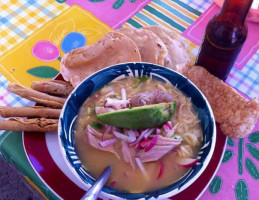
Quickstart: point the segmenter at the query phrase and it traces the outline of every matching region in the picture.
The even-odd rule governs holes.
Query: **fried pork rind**
[[[67,54],[63,56],[61,63],[61,73],[66,81],[69,81],[74,87],[78,85],[81,81],[93,73],[105,67],[116,64],[120,63],[129,62],[137,62],[141,61],[139,50],[135,43],[128,37],[118,32],[109,32],[104,36],[96,43],[92,45],[83,47],[73,50]]]
[[[156,34],[163,42],[165,45],[168,51],[168,54],[166,55],[164,65],[169,68],[174,69],[177,64],[186,63],[190,61],[190,59],[186,50],[183,42],[177,33],[167,29],[160,26],[145,26],[147,27],[143,27],[143,29],[149,30]]]
[[[124,34],[130,38],[135,42],[139,49],[141,55],[141,59],[143,62],[147,62],[155,64],[164,65],[165,58],[168,53],[168,51],[165,45],[161,39],[154,33],[151,31],[143,29],[129,28],[123,28],[119,30],[119,32]]]
[[[245,136],[250,133],[254,126],[259,116],[259,107],[258,103],[256,99],[248,100],[242,96],[234,89],[225,83],[221,80],[210,74],[205,68],[197,66],[185,65],[178,65],[175,71],[177,71],[185,76],[189,79],[201,90],[208,100],[212,108],[216,121],[220,123],[220,127],[223,133],[229,137],[234,138],[241,138]]]

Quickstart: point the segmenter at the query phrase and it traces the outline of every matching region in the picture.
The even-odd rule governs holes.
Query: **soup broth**
[[[75,134],[75,144],[77,153],[85,169],[96,179],[107,166],[112,166],[112,173],[106,185],[109,187],[126,192],[136,193],[152,191],[165,187],[177,181],[189,171],[190,167],[181,165],[176,161],[180,158],[196,158],[199,150],[202,139],[202,132],[197,114],[193,108],[190,99],[188,98],[175,87],[168,83],[163,83],[153,79],[149,79],[125,78],[125,79],[114,81],[99,90],[86,100],[81,109],[78,117]],[[116,141],[112,145],[117,154],[101,150],[102,147],[97,148],[90,144],[87,130],[91,127],[95,131],[106,136],[105,141],[114,138],[112,130],[122,131],[123,130],[102,124],[99,124],[95,112],[95,107],[104,105],[106,97],[113,98],[122,99],[121,88],[125,88],[128,99],[134,95],[148,91],[160,91],[165,92],[173,97],[173,101],[177,101],[177,105],[175,113],[171,119],[169,124],[173,129],[174,133],[181,142],[178,146],[158,160],[147,162],[142,162],[145,171],[141,170],[134,160],[134,163],[126,163],[122,151],[125,147],[122,142]],[[154,130],[153,137],[160,131],[162,135],[166,129],[165,124]],[[138,152],[137,146],[126,144]],[[141,133],[144,130],[133,131]]]

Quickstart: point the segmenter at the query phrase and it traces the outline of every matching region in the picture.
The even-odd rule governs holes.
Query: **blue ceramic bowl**
[[[60,117],[58,134],[62,153],[66,158],[68,167],[77,178],[85,183],[86,188],[89,188],[94,182],[93,177],[83,168],[75,150],[74,141],[74,127],[80,108],[87,98],[96,91],[115,79],[119,79],[129,76],[133,76],[137,77],[146,76],[170,83],[175,86],[187,96],[190,97],[200,119],[203,132],[203,142],[202,142],[197,163],[184,177],[168,186],[155,191],[144,193],[127,193],[115,190],[108,187],[104,187],[101,196],[113,199],[148,199],[152,197],[162,199],[172,196],[182,191],[193,183],[201,174],[207,166],[212,156],[214,150],[216,138],[216,128],[213,114],[208,102],[204,96],[195,85],[183,76],[174,71],[164,67],[148,63],[125,63],[106,68],[99,71],[85,79],[71,94],[68,98],[64,106]]]

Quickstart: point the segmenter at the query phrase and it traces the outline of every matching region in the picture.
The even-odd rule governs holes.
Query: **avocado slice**
[[[176,106],[176,102],[171,102],[167,103],[164,103],[154,104],[137,107],[132,108],[130,109],[128,108],[111,112],[99,114],[97,115],[97,119],[102,122],[102,123],[111,125],[116,127],[132,129],[139,129],[152,128],[157,127],[167,121],[169,121],[175,112]]]

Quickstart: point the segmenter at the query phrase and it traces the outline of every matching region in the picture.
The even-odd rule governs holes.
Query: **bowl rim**
[[[72,96],[80,87],[83,83],[87,81],[101,73],[116,67],[123,65],[137,65],[135,64],[152,65],[158,67],[158,68],[170,71],[178,76],[182,77],[193,87],[197,90],[199,94],[206,103],[206,106],[209,112],[210,116],[209,116],[212,123],[212,128],[211,147],[202,165],[202,167],[195,175],[191,180],[189,180],[176,191],[174,191],[178,188],[175,188],[171,191],[161,194],[156,199],[162,199],[171,197],[183,191],[195,182],[200,176],[204,171],[208,165],[211,159],[214,152],[216,141],[216,127],[215,118],[211,107],[207,99],[203,93],[199,89],[195,84],[183,75],[178,72],[166,67],[156,64],[144,62],[124,62],[126,63],[121,63],[114,65],[109,66],[95,72],[87,77],[76,86],[67,98],[62,108],[58,124],[58,140],[59,146],[61,150],[61,154],[65,157],[65,162],[67,166],[72,173],[79,181],[85,185],[85,189],[89,189],[92,185],[88,182],[85,182],[79,175],[71,164],[68,158],[66,151],[64,147],[60,136],[62,127],[61,120],[62,116],[64,116],[67,105]],[[122,197],[111,194],[101,190],[100,197],[116,199],[123,199]],[[168,186],[155,190],[158,191],[167,187]],[[127,194],[141,194],[139,193],[130,193],[126,193]],[[146,199],[144,196],[137,199]],[[180,180],[187,175],[185,174]],[[88,172],[88,176],[92,177]],[[120,191],[112,189],[112,190],[120,192]],[[145,193],[141,193],[142,194],[151,193],[147,192]],[[78,117],[76,116],[73,120],[74,120]],[[111,81],[107,82],[110,83]],[[81,161],[80,164],[81,166]]]

